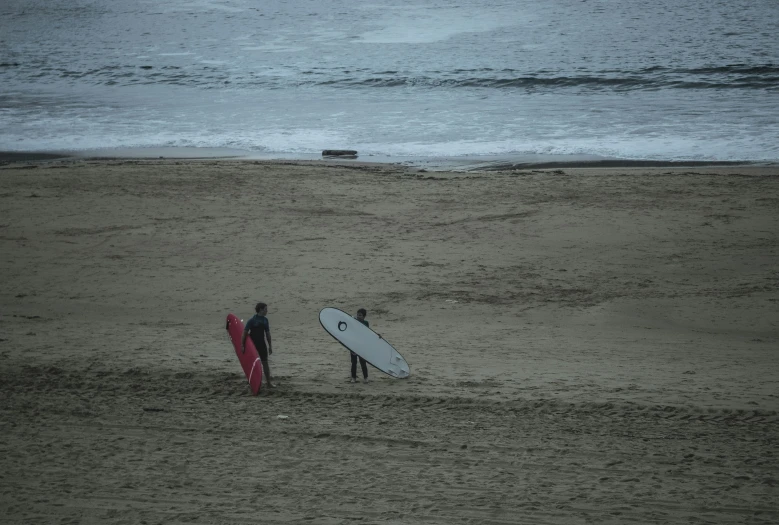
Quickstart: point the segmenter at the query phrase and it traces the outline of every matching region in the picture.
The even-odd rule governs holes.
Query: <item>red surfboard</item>
[[[243,370],[249,382],[250,387],[253,394],[257,395],[260,389],[262,382],[263,368],[257,351],[250,337],[247,337],[245,345],[245,354],[241,350],[241,343],[244,326],[241,320],[231,313],[227,317],[226,327]]]

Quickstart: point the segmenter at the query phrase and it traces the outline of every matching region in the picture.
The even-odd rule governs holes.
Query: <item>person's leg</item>
[[[271,378],[270,367],[267,358],[265,360],[261,360],[266,380],[265,382],[267,386],[268,390],[276,386],[271,382]]]
[[[355,353],[351,353],[351,377],[352,381],[356,381],[357,360],[357,356]]]
[[[264,382],[267,386],[268,389],[273,388],[275,385],[271,381],[271,373],[269,364],[268,359],[268,351],[265,345],[257,347],[258,354],[262,364],[263,368],[264,378]]]
[[[360,357],[360,359],[359,359],[363,375],[364,381],[364,382],[368,382],[368,371],[367,364],[366,360]]]

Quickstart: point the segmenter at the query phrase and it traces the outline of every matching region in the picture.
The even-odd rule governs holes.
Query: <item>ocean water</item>
[[[778,161],[779,157],[779,4],[777,0],[400,0],[375,1],[311,0],[5,0],[0,3],[0,150],[28,151],[166,147],[234,148],[260,154],[309,155],[333,148],[357,149],[362,155],[434,157],[509,155],[588,155],[621,159]]]

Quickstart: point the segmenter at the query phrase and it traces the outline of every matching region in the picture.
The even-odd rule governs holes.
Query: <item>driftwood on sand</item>
[[[358,153],[356,150],[348,150],[326,149],[328,150],[323,150],[322,155],[324,157],[337,157],[356,158]]]

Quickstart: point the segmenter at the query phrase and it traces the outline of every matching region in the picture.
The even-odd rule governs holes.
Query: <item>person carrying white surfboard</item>
[[[354,316],[336,308],[326,307],[319,312],[319,320],[324,330],[328,332],[333,338],[345,348],[378,370],[396,379],[404,379],[410,376],[410,367],[401,354],[380,335],[372,330],[367,323],[363,323],[365,315],[361,313],[360,317]],[[348,378],[356,377],[356,366],[353,359],[353,371]]]
[[[271,334],[270,333],[269,322],[267,318],[268,308],[267,304],[260,302],[255,307],[256,314],[247,322],[242,335],[242,352],[245,352],[245,344],[247,336],[250,336],[254,344],[263,367],[263,371],[267,380],[267,388],[270,389],[276,386],[271,381],[272,378],[268,361],[268,357],[272,352]]]
[[[350,382],[354,383],[357,382],[357,366],[358,358],[363,374],[363,383],[369,383],[367,363],[365,359],[359,356],[355,352],[351,351],[351,377]],[[364,318],[368,315],[366,309],[360,308],[354,318],[367,327],[369,327],[369,322]]]

